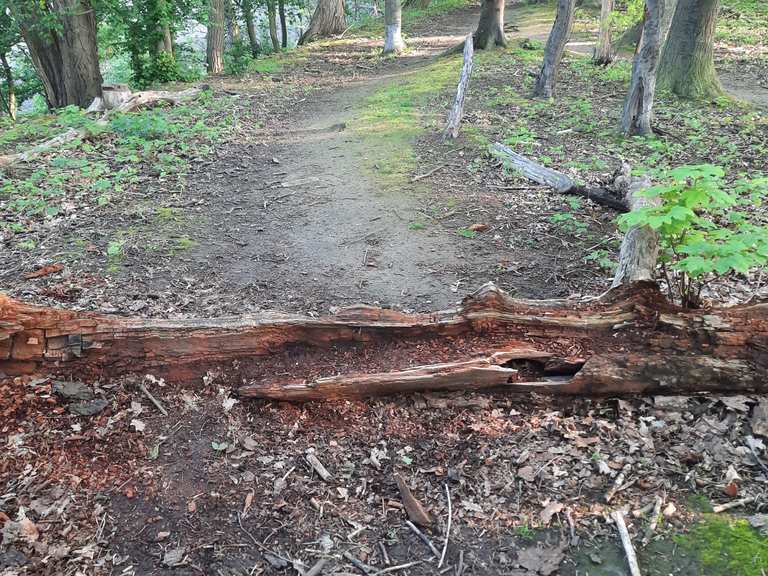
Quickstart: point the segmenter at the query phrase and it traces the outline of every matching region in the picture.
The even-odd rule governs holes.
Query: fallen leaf
[[[725,494],[734,499],[738,494],[739,490],[738,485],[734,482],[730,482],[724,486],[723,491]]]
[[[138,419],[135,419],[131,420],[130,425],[134,428],[136,432],[144,432],[146,425],[144,422]]]
[[[54,264],[46,266],[42,267],[32,272],[30,272],[24,275],[24,279],[31,279],[38,278],[59,272],[65,267],[61,264]]]
[[[468,229],[469,230],[476,232],[482,232],[487,231],[490,227],[486,224],[480,223],[476,223],[469,226]]]
[[[194,514],[196,512],[197,508],[196,502],[192,499],[187,505],[187,509],[190,514]]]
[[[550,548],[544,547],[540,542],[537,546],[524,549],[518,552],[517,561],[519,565],[535,574],[546,576],[556,573],[561,563],[565,557],[565,551],[567,548],[567,543],[562,543],[556,547]]]
[[[543,526],[548,526],[551,521],[553,516],[558,513],[562,511],[564,507],[562,503],[556,502],[551,502],[546,505],[544,509],[540,512],[539,517],[541,522]]]
[[[254,491],[250,491],[246,496],[242,513],[242,515],[244,518],[252,505],[254,497]]]
[[[162,531],[157,533],[155,541],[160,542],[165,540],[170,536],[170,532],[168,531]]]
[[[529,466],[521,467],[517,472],[517,476],[527,482],[533,482],[535,479],[535,472],[533,467]]]

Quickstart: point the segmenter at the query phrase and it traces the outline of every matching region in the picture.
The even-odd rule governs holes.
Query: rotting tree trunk
[[[280,21],[281,37],[281,45],[283,49],[288,48],[288,30],[286,13],[285,8],[285,0],[278,0],[278,12]]]
[[[659,57],[661,37],[661,23],[664,7],[664,0],[646,0],[643,31],[639,50],[634,58],[630,85],[624,107],[621,125],[622,132],[626,135],[638,134],[643,135],[649,135],[652,131],[651,124],[656,82],[656,75]]]
[[[714,39],[719,0],[679,0],[676,8],[667,40],[661,58],[658,71],[658,83],[660,88],[667,89],[684,98],[701,99],[716,97],[723,93],[714,65]]]
[[[344,12],[344,4],[343,0],[319,0],[307,30],[302,35],[299,41],[300,45],[319,39],[342,33],[346,28],[346,20]]]
[[[405,48],[405,43],[402,38],[402,32],[401,28],[402,22],[402,12],[400,0],[385,0],[385,29],[384,54],[400,54]]]
[[[15,121],[17,116],[17,104],[13,72],[11,67],[7,59],[6,54],[0,52],[0,63],[2,66],[6,87],[6,96],[3,101],[10,118]]]
[[[273,52],[279,52],[280,48],[280,43],[277,28],[277,17],[275,0],[267,0],[268,25],[271,43]]]
[[[449,388],[497,386],[509,391],[557,394],[604,394],[724,392],[768,392],[768,306],[762,304],[688,311],[670,304],[652,283],[640,283],[614,289],[598,299],[535,301],[513,299],[489,283],[465,300],[458,310],[412,315],[364,306],[345,309],[333,316],[318,318],[273,313],[232,318],[171,320],[133,319],[31,306],[0,296],[0,371],[8,375],[35,373],[96,380],[127,373],[152,373],[173,382],[195,382],[210,369],[223,368],[236,382],[246,377],[249,365],[262,375],[241,389],[242,396],[297,400],[348,398],[403,391]],[[396,339],[404,357],[404,366],[393,366],[393,372],[361,372],[310,379],[294,373],[274,377],[259,371],[270,356],[303,347],[303,359],[294,370],[304,370],[330,346],[356,345],[363,348],[360,358]],[[415,349],[438,343],[442,357],[465,338],[488,338],[490,353],[478,358],[457,357],[455,361],[416,368],[407,366],[408,343]],[[560,356],[557,350],[568,350],[569,356]]]
[[[47,5],[50,9],[44,9],[34,3],[15,13],[31,59],[43,85],[48,106],[53,110],[70,105],[86,107],[97,97],[101,96],[102,78],[99,67],[96,37],[96,20],[90,0],[53,0]],[[44,26],[46,22],[51,22],[49,27]]]
[[[207,69],[210,74],[219,74],[223,72],[224,68],[224,62],[223,58],[225,35],[225,4],[224,0],[209,0],[209,19],[207,33]]]
[[[593,61],[599,65],[609,65],[613,60],[613,51],[611,39],[611,14],[613,10],[613,0],[602,0],[601,7],[599,30],[598,40],[593,55]]]
[[[505,0],[483,0],[482,4],[480,17],[477,28],[473,35],[474,47],[479,50],[484,50],[496,46],[506,47],[506,38],[504,32],[504,14]]]
[[[534,92],[534,97],[550,98],[554,97],[557,75],[572,26],[574,18],[576,0],[558,0],[557,15],[546,44],[543,63],[540,71],[537,77]]]
[[[460,125],[463,116],[464,104],[473,65],[473,39],[472,35],[468,35],[464,42],[463,64],[454,104],[450,113],[443,136],[443,140],[450,138],[454,139],[458,137]]]
[[[251,55],[255,58],[259,55],[260,50],[253,12],[253,2],[250,0],[244,0],[242,4],[242,9],[243,15],[246,25],[246,29],[249,41],[250,51],[251,49]]]

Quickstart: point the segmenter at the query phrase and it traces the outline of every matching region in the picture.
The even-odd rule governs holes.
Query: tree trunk
[[[640,21],[632,25],[626,30],[622,34],[616,43],[616,46],[624,49],[635,49],[639,44],[643,26],[643,18]],[[661,43],[663,47],[668,35],[676,8],[678,0],[665,0],[664,13],[662,19],[662,28]]]
[[[344,11],[344,4],[343,0],[319,0],[317,7],[313,15],[308,28],[301,37],[299,41],[299,45],[322,38],[342,33],[346,28],[346,21]]]
[[[472,35],[468,35],[464,43],[463,64],[453,108],[450,113],[443,136],[443,140],[450,138],[454,139],[458,137],[460,125],[463,116],[464,104],[472,70],[473,64],[473,39]]]
[[[2,53],[0,56],[0,63],[2,65],[7,91],[7,98],[4,99],[4,104],[9,115],[12,120],[16,121],[17,105],[13,73],[12,69],[7,59],[6,54]]]
[[[101,96],[102,78],[99,67],[96,39],[96,20],[90,0],[50,0],[50,13],[39,8],[35,9],[33,14],[18,17],[19,24],[33,63],[43,84],[48,107],[55,109],[71,105],[86,107],[97,97]],[[56,19],[56,25],[45,29],[40,23]]]
[[[285,8],[285,0],[278,0],[278,10],[280,22],[281,34],[281,45],[284,49],[288,47],[288,30],[286,13]]]
[[[272,45],[273,52],[279,52],[280,48],[280,43],[277,30],[277,20],[275,0],[267,0],[269,33]]]
[[[402,12],[400,0],[385,0],[385,31],[384,54],[394,53],[398,54],[404,50],[405,44],[402,38],[401,30]]]
[[[246,24],[246,29],[249,41],[249,44],[252,56],[255,58],[259,55],[260,50],[253,12],[253,5],[251,0],[245,0],[242,5],[243,16]]]
[[[173,40],[171,31],[169,26],[167,24],[159,27],[159,33],[160,37],[158,41],[157,48],[157,53],[166,53],[173,56]]]
[[[497,46],[506,46],[506,39],[504,33],[504,12],[505,0],[483,0],[482,4],[480,17],[477,28],[473,36],[473,40],[474,48],[480,50],[488,49]]]
[[[558,0],[557,14],[545,48],[544,60],[534,88],[534,96],[548,98],[554,97],[557,74],[572,26],[575,9],[575,0]]]
[[[224,368],[232,382],[250,381],[241,391],[243,396],[298,400],[355,397],[415,389],[499,386],[507,391],[591,395],[652,393],[681,394],[701,392],[766,393],[768,388],[768,310],[763,304],[686,311],[667,302],[653,283],[638,283],[614,289],[599,299],[534,301],[513,299],[489,283],[465,300],[458,310],[410,315],[391,310],[360,306],[344,309],[334,316],[315,318],[274,313],[233,318],[181,319],[133,319],[25,305],[0,295],[0,372],[10,376],[35,373],[99,380],[126,373],[151,374],[179,383],[198,382],[208,370]],[[388,348],[390,361],[375,365],[380,350]],[[441,364],[430,364],[431,351],[439,348]],[[468,342],[474,342],[475,352],[467,351]],[[326,365],[325,374],[316,369]]]
[[[593,54],[593,61],[599,65],[606,65],[611,63],[613,59],[613,52],[611,38],[611,15],[613,8],[613,0],[602,0],[598,41]]]
[[[658,72],[659,88],[667,89],[684,98],[703,99],[715,97],[722,94],[723,90],[717,77],[714,65],[714,38],[719,0],[679,0],[674,15],[666,44],[662,54]]]
[[[657,68],[658,64],[661,38],[661,26],[664,7],[664,0],[645,0],[645,10],[644,23],[639,50],[634,58],[630,86],[624,108],[621,127],[625,135],[637,134],[644,135],[651,134],[652,109],[654,100]]]
[[[223,58],[225,35],[225,4],[224,0],[209,0],[209,18],[207,36],[207,69],[210,74],[219,74],[223,72],[224,66]]]

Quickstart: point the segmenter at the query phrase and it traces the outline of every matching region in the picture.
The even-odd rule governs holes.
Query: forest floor
[[[409,49],[400,59],[382,58],[377,23],[338,39],[259,61],[257,72],[242,78],[216,78],[206,96],[187,105],[116,118],[107,132],[11,174],[3,181],[0,290],[28,302],[145,316],[211,316],[273,309],[318,314],[357,302],[421,311],[448,308],[489,279],[517,296],[539,298],[598,293],[606,289],[619,239],[614,214],[587,201],[557,195],[509,173],[487,151],[488,143],[499,141],[588,183],[608,181],[623,159],[648,172],[685,163],[716,162],[734,179],[765,174],[768,155],[768,120],[763,112],[767,64],[764,38],[755,45],[718,45],[719,68],[752,80],[752,105],[724,98],[698,105],[658,95],[657,138],[622,140],[614,135],[629,72],[627,60],[599,69],[575,52],[566,57],[555,102],[527,98],[553,12],[551,6],[510,5],[507,14],[510,48],[478,54],[461,138],[445,144],[439,135],[458,80],[460,57],[433,58],[472,31],[479,13],[476,5],[405,22]],[[768,570],[767,493],[765,399],[751,396],[566,401],[495,394],[428,394],[369,401],[295,405],[234,399],[224,368],[184,387],[144,377],[104,381],[74,392],[106,400],[94,416],[77,415],[72,400],[49,379],[0,379],[0,440],[6,447],[0,466],[0,574],[303,574],[320,559],[328,560],[324,573],[415,574],[615,575],[627,573],[609,512],[624,507],[645,574],[738,574],[761,576]],[[393,472],[399,472],[435,520],[424,532],[441,555],[451,500],[452,528],[442,573],[432,551],[407,527]],[[0,133],[2,151],[20,149],[49,132],[88,122],[81,113],[69,111]],[[765,295],[760,277],[738,277],[711,286],[707,297],[731,303]],[[584,51],[593,21],[582,19],[572,51]],[[333,475],[323,481],[305,458],[313,452]],[[662,498],[661,521],[653,534],[649,529],[655,497]],[[162,414],[137,387],[142,380],[167,411]],[[743,506],[715,515],[712,506],[744,499]],[[302,362],[300,351],[284,352],[285,366]],[[435,342],[436,362],[445,354]]]

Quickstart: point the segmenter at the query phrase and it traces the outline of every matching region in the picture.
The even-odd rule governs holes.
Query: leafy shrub
[[[152,81],[161,83],[174,81],[180,78],[178,66],[176,61],[173,55],[167,52],[160,52],[151,59],[149,70],[149,74],[147,79]]]
[[[171,126],[166,118],[163,114],[155,112],[146,112],[138,114],[122,114],[114,116],[109,123],[112,130],[125,139],[153,140],[161,138],[167,135],[170,131]]]
[[[736,182],[731,192],[723,189],[724,169],[712,165],[680,166],[668,172],[666,182],[643,191],[643,196],[662,200],[658,206],[650,206],[621,216],[618,220],[620,227],[625,230],[634,225],[646,225],[658,232],[660,244],[660,260],[671,298],[677,298],[685,307],[699,306],[702,287],[709,281],[733,273],[747,274],[752,269],[764,267],[768,261],[768,227],[756,224],[743,208],[759,204],[762,195],[768,191],[768,178]]]
[[[225,74],[236,76],[242,76],[246,73],[253,58],[251,52],[250,48],[246,43],[241,40],[233,41],[231,48],[224,54],[224,70]]]

